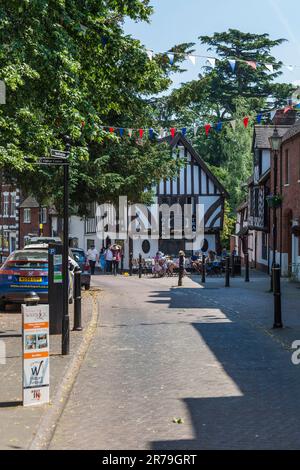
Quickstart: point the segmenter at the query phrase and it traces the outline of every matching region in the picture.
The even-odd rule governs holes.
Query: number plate
[[[28,282],[26,283],[31,282],[42,282],[42,277],[19,277],[19,281],[22,282]]]

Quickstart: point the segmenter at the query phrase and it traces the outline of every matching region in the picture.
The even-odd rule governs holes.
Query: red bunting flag
[[[285,110],[283,111],[285,115],[288,111],[289,111],[293,109],[293,107],[291,106],[287,106],[283,109]]]
[[[82,120],[81,123],[81,128],[83,129],[85,126],[85,121]]]
[[[113,133],[114,131],[114,127],[110,127],[109,130],[110,133]]]
[[[247,64],[255,70],[257,69],[257,65],[256,62],[252,61],[246,61]]]
[[[249,117],[245,117],[243,120],[244,126],[246,129],[248,127],[249,121]]]
[[[175,129],[173,126],[170,130],[170,132],[173,139],[175,135]]]
[[[139,129],[139,135],[141,139],[143,138],[144,130],[143,129]]]
[[[207,137],[210,131],[211,127],[211,125],[209,124],[207,124],[203,127],[205,127],[205,132]]]

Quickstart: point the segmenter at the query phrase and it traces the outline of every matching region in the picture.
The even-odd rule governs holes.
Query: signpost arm
[[[69,164],[63,166],[64,170],[64,191],[63,224],[63,255],[62,259],[63,265],[63,309],[62,332],[62,355],[68,355],[70,347],[70,330],[69,307],[69,297],[68,293],[69,277],[68,254],[69,246],[69,230],[68,223],[69,213],[68,209],[69,201],[69,190],[68,186],[69,174]],[[70,151],[69,137],[65,136],[66,146],[66,151]]]

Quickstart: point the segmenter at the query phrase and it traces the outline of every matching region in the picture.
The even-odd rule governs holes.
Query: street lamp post
[[[273,251],[272,262],[271,285],[271,290],[274,294],[274,321],[273,328],[282,328],[281,309],[281,300],[280,277],[280,266],[276,262],[277,233],[277,206],[274,201],[272,208],[273,218],[273,225],[272,229],[273,239]],[[273,187],[274,197],[277,196],[277,179],[278,157],[278,153],[280,149],[281,145],[281,138],[278,133],[276,126],[273,133],[273,134],[269,139],[272,152],[273,152],[273,177],[274,183]]]
[[[69,203],[69,190],[68,186],[69,174],[69,165],[65,164],[63,167],[64,171],[64,186],[63,209],[63,254],[62,258],[63,268],[63,308],[62,331],[62,355],[68,355],[70,346],[70,333],[69,304],[69,265],[68,261],[69,243],[68,239],[69,237],[69,230],[68,223],[69,213],[68,209]],[[65,151],[70,152],[71,146],[69,137],[65,135]]]
[[[277,181],[278,159],[278,152],[280,149],[282,139],[279,135],[276,126],[272,135],[269,139],[271,150],[273,154],[273,196],[277,196]],[[273,267],[275,266],[276,262],[277,235],[277,216],[276,205],[274,204],[272,208],[273,218],[272,230],[273,244],[272,266],[271,273],[271,293],[273,290]]]

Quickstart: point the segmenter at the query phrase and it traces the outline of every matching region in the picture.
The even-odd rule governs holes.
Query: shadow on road
[[[206,298],[204,289],[181,288],[153,292],[150,303],[166,305],[170,308],[199,309],[199,322],[191,321],[191,326],[195,329],[209,348],[224,371],[236,385],[237,396],[232,396],[232,392],[226,391],[226,379],[224,384],[223,396],[213,397],[181,397],[191,417],[195,440],[154,441],[151,445],[153,450],[190,449],[298,449],[300,444],[300,410],[299,406],[300,386],[300,372],[291,362],[290,354],[281,348],[259,329],[252,326],[226,309]],[[201,309],[216,309],[220,309],[228,321],[216,321],[201,315]],[[207,377],[207,386],[211,378]],[[208,390],[204,382],[203,389]]]

